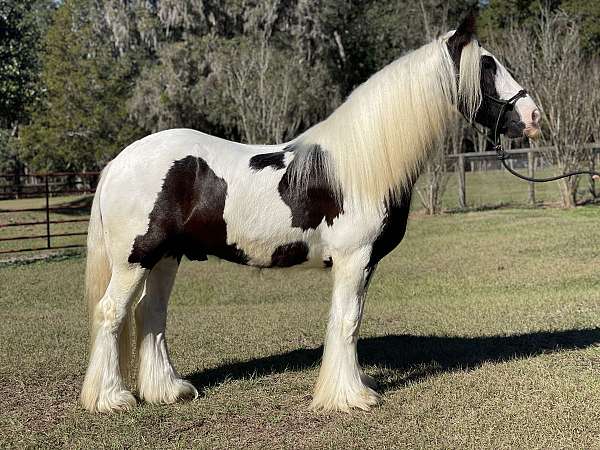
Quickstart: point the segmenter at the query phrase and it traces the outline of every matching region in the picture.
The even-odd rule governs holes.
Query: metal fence
[[[0,174],[0,200],[4,201],[0,206],[0,232],[4,231],[0,236],[0,254],[27,252],[54,249],[74,248],[84,246],[80,244],[72,244],[56,243],[56,238],[87,235],[85,231],[56,232],[54,225],[74,223],[83,223],[89,221],[89,205],[75,203],[66,201],[62,204],[51,205],[51,200],[57,197],[90,195],[94,193],[96,184],[99,176],[99,172],[55,172],[53,173],[36,173],[24,175],[6,174]],[[24,248],[2,248],[2,243],[11,243],[15,241],[23,241],[44,242],[44,246],[34,245]],[[43,201],[43,206],[29,207],[19,207],[17,202],[11,202],[5,200],[26,200],[28,199],[39,199]],[[34,226],[35,234],[14,234],[7,231]],[[25,216],[26,220],[16,221],[2,220],[7,214],[13,217]],[[71,219],[57,218],[57,215],[61,216],[74,213],[86,216]],[[36,231],[41,228],[45,231]],[[17,207],[12,206],[17,203]]]
[[[0,255],[5,254],[67,248],[82,247],[84,243],[70,244],[57,242],[56,238],[64,238],[87,235],[86,230],[70,231],[56,231],[55,227],[73,223],[88,223],[90,204],[68,202],[51,205],[51,200],[57,197],[72,196],[87,196],[91,204],[91,196],[94,192],[99,176],[99,172],[55,172],[53,173],[35,173],[23,175],[7,174],[0,174]],[[467,208],[467,192],[466,174],[468,164],[473,171],[473,164],[495,160],[495,151],[463,153],[447,156],[448,167],[453,169],[458,177],[458,208]],[[509,154],[527,156],[515,163],[531,177],[535,175],[535,170],[539,163],[539,154],[547,148],[525,148],[506,150]],[[13,247],[10,243],[17,241],[43,241],[45,245],[40,245],[23,248],[3,248],[2,244],[6,242],[9,247]],[[15,203],[9,200],[26,200],[39,199],[43,206],[29,207],[13,207]],[[18,234],[5,231],[28,227],[44,230],[33,234]],[[528,203],[535,204],[536,196],[534,183],[528,183]],[[600,154],[600,143],[593,143],[582,146],[592,150],[597,159]],[[66,219],[62,217],[74,213],[81,217]],[[13,219],[29,215],[25,221]],[[9,221],[2,218],[10,215]],[[489,162],[493,167],[495,163]]]

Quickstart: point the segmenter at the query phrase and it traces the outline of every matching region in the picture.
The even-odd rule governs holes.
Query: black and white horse
[[[311,407],[318,410],[367,409],[378,402],[379,395],[372,389],[373,383],[358,364],[356,346],[368,284],[379,261],[400,243],[406,228],[412,186],[431,149],[440,141],[457,110],[485,126],[493,126],[499,117],[502,132],[511,137],[538,134],[539,113],[531,97],[523,96],[510,108],[501,109],[496,99],[509,99],[522,89],[496,58],[479,46],[474,36],[474,20],[468,19],[455,30],[388,65],[362,85],[330,116],[289,143],[272,146],[243,145],[187,129],[169,130],[150,135],[124,149],[104,170],[93,203],[89,228],[86,285],[91,324],[91,355],[80,398],[89,411],[111,411],[132,408],[137,402],[122,380],[128,366],[128,337],[126,322],[130,310],[135,309],[139,363],[137,386],[140,398],[151,403],[168,403],[198,395],[196,388],[177,373],[169,357],[165,335],[167,305],[181,257],[203,261],[210,254],[237,263],[260,267],[287,267],[301,264],[332,268],[334,282],[332,303],[321,368]]]

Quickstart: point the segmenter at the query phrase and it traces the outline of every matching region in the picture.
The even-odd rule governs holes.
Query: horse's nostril
[[[532,120],[534,124],[538,124],[540,120],[541,116],[540,110],[536,109],[532,112]]]

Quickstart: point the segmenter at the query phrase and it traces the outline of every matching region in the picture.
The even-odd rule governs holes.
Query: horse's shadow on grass
[[[90,214],[91,207],[93,199],[93,195],[90,194],[77,199],[72,200],[65,202],[60,203],[53,206],[55,214],[56,213],[75,216],[84,216]]]
[[[477,337],[453,337],[394,335],[366,338],[359,341],[358,348],[359,360],[363,366],[376,366],[383,375],[375,376],[380,391],[391,390],[411,382],[416,382],[441,373],[463,370],[472,370],[487,362],[502,362],[565,350],[581,349],[600,343],[600,328],[572,330],[550,332],[539,332],[517,335]],[[188,378],[199,390],[225,381],[266,375],[288,371],[299,371],[314,367],[318,364],[322,354],[322,347],[316,348],[305,348],[271,356],[227,364],[214,368],[192,373]]]

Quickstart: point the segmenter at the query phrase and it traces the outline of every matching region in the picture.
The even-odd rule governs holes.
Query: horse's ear
[[[461,23],[454,34],[452,35],[448,41],[448,45],[451,50],[459,52],[466,45],[472,40],[476,32],[476,16],[475,12],[471,12]]]

